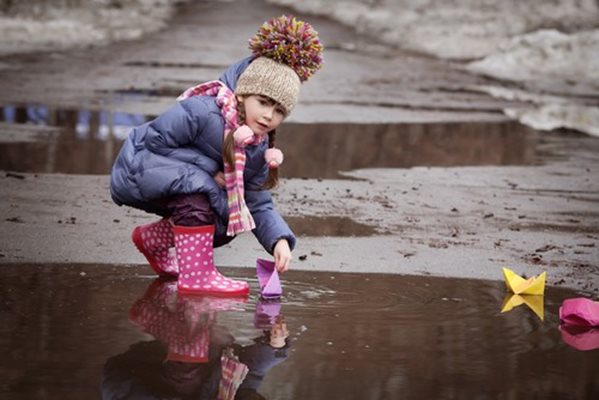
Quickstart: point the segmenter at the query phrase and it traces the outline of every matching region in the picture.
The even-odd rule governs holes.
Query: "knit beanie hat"
[[[297,102],[301,83],[309,79],[323,64],[323,47],[316,32],[309,23],[297,20],[294,16],[283,15],[265,22],[259,29],[256,35],[249,40],[249,47],[256,58],[239,77],[235,93],[239,95],[262,95],[271,98],[283,106],[288,114],[294,108]]]

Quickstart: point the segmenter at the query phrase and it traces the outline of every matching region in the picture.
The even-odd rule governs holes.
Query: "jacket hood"
[[[225,84],[229,88],[233,91],[237,90],[236,89],[238,80],[240,76],[245,70],[249,64],[255,59],[251,56],[241,60],[227,68],[224,73],[220,76],[219,80]]]

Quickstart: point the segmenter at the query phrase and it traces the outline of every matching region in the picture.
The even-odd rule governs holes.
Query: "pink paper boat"
[[[266,299],[273,299],[280,298],[282,294],[282,289],[278,273],[275,267],[275,263],[274,262],[262,259],[257,259],[256,268],[260,289],[261,296]]]
[[[564,300],[559,310],[559,316],[561,324],[570,325],[574,325],[586,327],[590,327],[599,326],[599,303],[586,298],[573,298]]]

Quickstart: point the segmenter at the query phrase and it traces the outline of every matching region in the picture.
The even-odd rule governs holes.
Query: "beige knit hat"
[[[266,96],[274,100],[283,106],[288,114],[290,113],[297,103],[301,84],[300,79],[293,69],[284,64],[275,61],[266,57],[257,57],[246,69],[239,78],[235,92],[237,95],[261,95]]]
[[[309,23],[298,20],[292,16],[283,15],[265,22],[259,29],[256,35],[249,40],[249,46],[255,59],[239,77],[235,93],[239,95],[263,95],[271,98],[281,104],[289,114],[295,106],[298,99],[301,83],[309,79],[316,71],[322,67],[323,59],[322,55],[323,47],[316,32]]]

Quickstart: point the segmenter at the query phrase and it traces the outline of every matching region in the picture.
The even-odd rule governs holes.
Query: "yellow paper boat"
[[[532,295],[527,295],[507,294],[504,300],[501,311],[502,313],[507,312],[525,303],[543,322],[544,318],[544,296]]]
[[[504,267],[503,272],[506,285],[512,292],[516,294],[539,295],[543,295],[545,286],[546,272],[544,272],[537,276],[527,279],[525,279],[515,273],[511,270]]]

